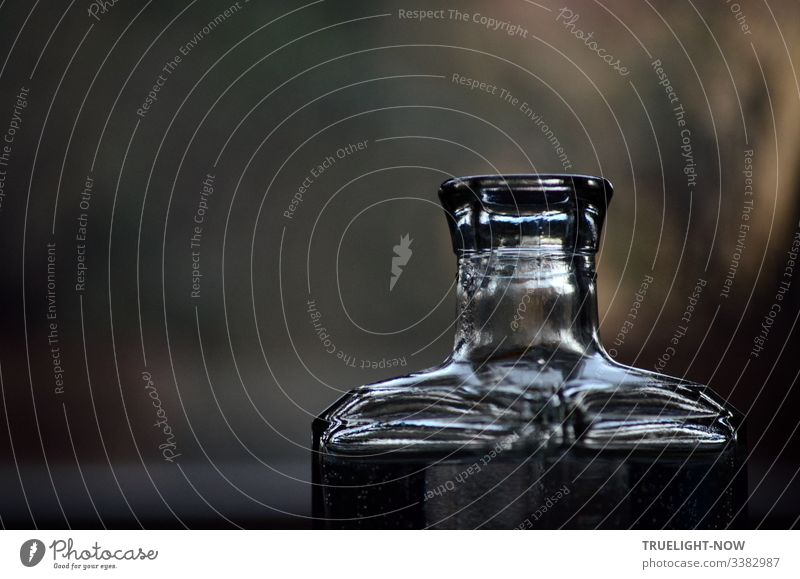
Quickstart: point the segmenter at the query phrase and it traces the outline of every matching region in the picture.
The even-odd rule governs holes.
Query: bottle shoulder
[[[621,365],[601,354],[590,356],[557,356],[487,361],[483,364],[451,360],[441,366],[359,387],[349,392],[320,416],[315,427],[319,449],[346,452],[414,452],[423,450],[454,451],[481,448],[494,444],[515,445],[567,444],[590,448],[675,447],[715,448],[734,440],[737,413],[702,384]]]

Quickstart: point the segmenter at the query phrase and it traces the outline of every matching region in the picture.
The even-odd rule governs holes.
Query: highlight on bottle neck
[[[508,250],[459,252],[457,296],[458,312],[455,358],[474,360],[497,356],[537,355],[541,348],[567,350],[580,355],[589,355],[603,351],[599,339],[594,260],[594,254],[567,253],[562,251]]]
[[[440,200],[447,214],[454,250],[459,254],[486,251],[525,251],[593,253],[598,250],[605,213],[613,193],[612,185],[604,178],[581,175],[539,174],[515,174],[511,175],[486,175],[454,178],[442,184],[439,191]]]

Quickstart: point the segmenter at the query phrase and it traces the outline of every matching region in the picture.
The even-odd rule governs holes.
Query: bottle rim
[[[572,193],[578,198],[600,206],[607,206],[613,195],[613,187],[610,181],[602,177],[580,174],[535,173],[531,174],[493,174],[466,176],[450,179],[442,183],[439,190],[439,197],[448,205],[453,201],[476,200],[483,201],[490,197],[492,203],[507,203],[511,205],[524,205],[528,203],[540,203],[548,201],[548,194],[556,194],[561,196],[565,193]]]

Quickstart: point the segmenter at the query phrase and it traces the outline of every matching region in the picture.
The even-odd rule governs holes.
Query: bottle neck
[[[488,251],[459,252],[458,269],[458,318],[453,359],[457,361],[482,362],[489,358],[542,357],[557,350],[580,355],[592,355],[603,351],[599,339],[594,254],[522,249],[501,249]]]

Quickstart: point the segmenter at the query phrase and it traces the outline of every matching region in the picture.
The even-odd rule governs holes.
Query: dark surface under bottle
[[[747,526],[747,470],[743,461],[744,450],[736,445],[715,453],[675,454],[601,452],[597,453],[558,449],[523,454],[496,446],[484,452],[455,458],[414,456],[397,459],[342,458],[327,454],[314,454],[313,514],[317,528],[419,529],[424,528],[451,529],[630,529],[710,529],[743,528]]]

